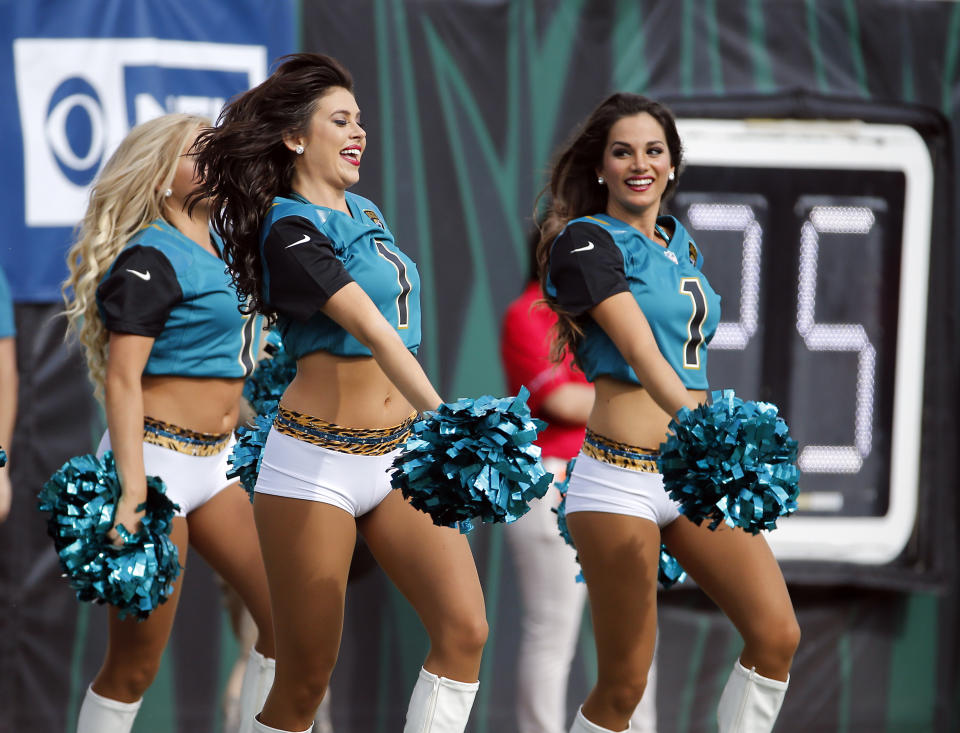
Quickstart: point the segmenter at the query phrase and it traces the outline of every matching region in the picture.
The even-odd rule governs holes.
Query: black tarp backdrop
[[[54,307],[45,306],[17,306],[16,311],[18,366],[20,377],[20,407],[11,450],[11,478],[14,489],[10,520],[3,525],[0,534],[0,596],[5,600],[5,612],[0,614],[3,674],[0,678],[0,704],[6,712],[0,718],[0,730],[9,731],[24,729],[63,730],[65,723],[65,703],[69,696],[70,675],[66,672],[71,658],[77,603],[68,587],[59,581],[59,569],[42,517],[35,509],[35,491],[23,488],[36,486],[73,453],[89,451],[93,412],[88,390],[82,385],[83,367],[76,354],[66,354]]]
[[[419,262],[424,282],[424,363],[446,397],[503,391],[494,345],[501,311],[519,290],[524,274],[524,235],[551,151],[608,91],[623,89],[671,99],[678,110],[693,104],[697,115],[724,116],[740,104],[784,104],[779,113],[797,114],[798,99],[812,105],[858,102],[867,115],[909,104],[941,111],[950,125],[935,137],[938,206],[931,292],[924,418],[923,489],[931,501],[902,567],[868,582],[844,567],[799,568],[792,592],[804,634],[778,731],[902,732],[959,730],[960,686],[958,675],[957,507],[949,458],[956,450],[957,233],[951,214],[960,204],[951,183],[960,167],[957,147],[950,144],[960,111],[960,3],[846,0],[577,0],[451,1],[356,0],[342,4],[303,0],[302,47],[340,57],[353,72],[371,138],[358,191],[378,202],[402,245]],[[0,530],[0,593],[8,605],[0,620],[0,731],[70,731],[69,717],[99,662],[104,643],[102,609],[80,609],[61,580],[31,494],[68,456],[90,450],[99,422],[76,350],[64,349],[55,306],[17,306],[21,408],[13,447],[14,520]],[[410,607],[376,572],[351,584],[341,657],[333,682],[334,724],[340,732],[396,731],[427,642]],[[730,626],[696,590],[663,593],[658,698],[661,733],[714,731],[713,709],[740,642]],[[135,732],[216,731],[217,687],[232,650],[218,613],[216,587],[194,558],[170,664],[148,697]],[[503,528],[482,528],[473,537],[492,629],[470,732],[512,731],[518,611],[512,565],[503,547]],[[595,671],[587,621],[570,683],[569,710],[581,700]]]

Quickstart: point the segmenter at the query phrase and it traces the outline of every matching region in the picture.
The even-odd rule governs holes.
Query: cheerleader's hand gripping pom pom
[[[230,478],[237,478],[248,494],[251,504],[254,499],[254,490],[261,465],[262,453],[266,438],[275,417],[275,408],[272,413],[264,415],[258,415],[252,424],[242,426],[236,431],[237,439],[228,461],[231,466],[226,475]]]
[[[462,534],[471,531],[474,521],[504,523],[515,521],[529,510],[529,502],[546,494],[553,476],[544,470],[540,458],[540,449],[532,443],[546,424],[532,417],[526,402],[529,392],[522,387],[517,396],[497,399],[489,396],[443,404],[414,423],[404,448],[393,462],[391,482],[414,507],[430,515],[435,525],[458,526]]]
[[[658,568],[658,581],[665,590],[676,583],[681,582],[685,579],[686,573],[675,558],[670,554],[665,545],[661,545]],[[570,547],[575,548],[566,520],[566,500],[567,490],[576,460],[575,457],[568,462],[564,479],[555,485],[561,496],[561,500],[557,508],[551,510],[557,514],[557,521],[559,534]],[[575,578],[578,583],[586,582],[581,571]]]
[[[173,592],[173,583],[181,571],[176,545],[169,538],[176,505],[165,494],[166,489],[160,477],[147,477],[147,499],[138,509],[145,509],[140,531],[133,535],[124,526],[118,526],[117,531],[123,541],[121,546],[114,545],[109,537],[121,488],[112,451],[108,451],[101,460],[90,454],[71,458],[45,483],[38,496],[39,510],[51,513],[47,521],[48,533],[53,540],[63,570],[79,600],[110,604],[118,608],[120,619],[131,614],[142,621]]]
[[[264,358],[259,361],[255,370],[244,384],[243,395],[258,415],[275,413],[283,393],[296,374],[296,361],[283,348],[282,344],[270,341],[266,349],[273,354],[272,358]]]
[[[712,404],[698,406],[695,410],[681,409],[669,427],[671,433],[661,447],[660,465],[665,488],[673,499],[679,502],[681,512],[698,525],[706,519],[714,530],[721,522],[755,534],[762,530],[774,530],[778,518],[794,512],[797,506],[799,472],[796,465],[797,442],[790,437],[788,428],[774,404],[739,400],[731,389],[712,393]]]

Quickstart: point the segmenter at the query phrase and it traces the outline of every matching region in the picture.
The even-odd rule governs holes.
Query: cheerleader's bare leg
[[[398,491],[392,491],[377,507],[358,520],[358,526],[378,563],[416,610],[430,638],[430,647],[411,697],[403,733],[463,733],[477,691],[480,662],[488,631],[482,592],[472,553],[466,538],[456,530],[435,526],[428,516],[414,509]]]
[[[574,580],[580,572],[575,550],[564,542],[557,529],[557,515],[552,510],[559,500],[551,490],[544,498],[533,503],[530,512],[519,521],[508,526],[504,534],[515,563],[523,608],[522,629],[517,668],[517,733],[560,733],[567,730],[565,724],[567,683],[581,625],[587,586]],[[655,733],[657,728],[656,707],[656,659],[648,670],[644,694],[630,719],[631,731],[638,733]],[[546,456],[543,460],[545,469],[556,475],[564,471],[567,462]]]
[[[714,532],[705,525],[697,526],[682,516],[663,529],[664,542],[692,578],[717,604],[744,638],[744,648],[726,684],[718,706],[719,733],[765,733],[772,730],[789,681],[789,671],[800,637],[800,630],[780,568],[764,538],[722,525]]]
[[[255,622],[258,634],[253,647],[249,653],[241,689],[239,726],[238,733],[249,733],[252,729],[253,718],[261,709],[273,682],[275,663],[274,635],[270,609],[269,590],[253,517],[253,510],[245,491],[236,483],[215,494],[211,499],[188,515],[191,545],[238,594]]]
[[[643,695],[655,648],[657,623],[656,597],[660,534],[657,524],[649,519],[604,512],[578,511],[567,515],[568,526],[575,543],[587,586],[598,660],[598,679],[577,715],[571,731],[578,733],[601,733],[629,730],[629,721]]]
[[[356,538],[356,521],[350,513],[332,504],[257,493],[254,511],[269,583],[276,639],[277,663],[274,683],[257,721],[253,725],[253,731],[306,731],[311,730],[315,712],[325,693],[337,658],[342,631],[346,586]]]
[[[174,590],[165,602],[157,607],[146,620],[139,621],[131,615],[121,620],[115,608],[111,607],[108,612],[108,645],[104,662],[83,700],[78,718],[77,733],[130,733],[144,693],[155,678],[171,631],[182,587],[184,569],[174,583]],[[186,567],[188,539],[188,527],[185,517],[175,517],[172,522],[171,539],[178,547],[180,565]]]

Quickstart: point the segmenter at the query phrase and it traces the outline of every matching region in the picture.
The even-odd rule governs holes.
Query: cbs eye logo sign
[[[167,113],[182,112],[201,115],[215,120],[226,100],[265,79],[266,48],[261,46],[150,39],[19,39],[14,40],[14,62],[24,153],[25,224],[30,227],[74,226],[86,208],[88,187],[109,156],[132,126]]]

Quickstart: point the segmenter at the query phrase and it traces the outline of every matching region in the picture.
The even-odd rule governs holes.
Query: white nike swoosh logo
[[[594,248],[594,244],[592,241],[588,241],[588,244],[582,247],[572,250],[571,249],[571,253],[586,251],[592,250]]]
[[[303,238],[297,241],[286,246],[286,248],[290,248],[310,241],[310,235],[304,235]]]
[[[126,271],[131,273],[145,281],[150,281],[151,277],[149,270],[143,273],[136,270],[130,269]]]

